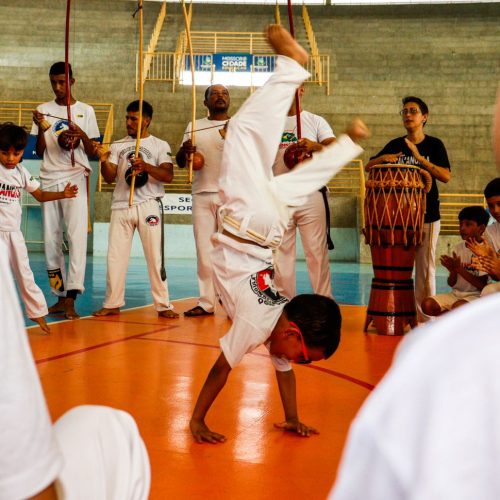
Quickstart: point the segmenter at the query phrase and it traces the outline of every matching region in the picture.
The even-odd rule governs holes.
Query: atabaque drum
[[[378,333],[388,335],[402,335],[407,325],[416,326],[415,296],[412,275],[415,259],[416,247],[422,244],[426,196],[432,184],[432,178],[426,171],[417,166],[401,164],[380,164],[370,168],[366,185],[364,209],[365,221],[364,233],[366,242],[370,247],[374,272],[364,331],[372,321]]]

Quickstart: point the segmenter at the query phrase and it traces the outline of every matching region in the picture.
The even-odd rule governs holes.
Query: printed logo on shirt
[[[61,292],[65,291],[64,290],[64,286],[61,269],[59,267],[58,269],[48,270],[47,270],[49,281],[51,288],[52,288]]]
[[[298,142],[298,138],[296,136],[294,132],[292,132],[284,131],[282,135],[281,142],[279,148],[280,149],[285,149],[290,145]]]
[[[288,302],[285,297],[281,297],[274,285],[274,271],[272,267],[254,274],[250,276],[250,286],[253,292],[257,295],[259,304],[263,304],[271,306]]]
[[[403,155],[399,157],[398,162],[398,163],[402,164],[420,166],[420,164],[416,159],[414,156],[409,156]],[[430,161],[428,156],[424,156],[422,157],[428,161]]]
[[[148,215],[145,220],[146,224],[153,227],[158,225],[160,221],[160,218],[156,215]]]
[[[0,183],[0,204],[10,204],[17,201],[21,195],[20,187],[16,186],[9,185],[4,183]]]
[[[68,121],[66,120],[59,120],[53,124],[53,131],[56,137],[57,137],[63,132],[70,129],[69,128]]]
[[[135,150],[130,152],[126,155],[127,162],[127,166],[130,167],[132,166],[132,161],[135,160]],[[139,150],[139,158],[142,159],[143,157],[141,150],[140,152]]]
[[[127,159],[127,163],[128,161],[129,163],[131,158],[135,158],[135,149],[136,149],[135,145],[127,147],[120,151],[119,156],[120,159],[124,157]],[[152,152],[145,148],[141,145],[139,149],[139,156],[140,158],[144,158],[151,159],[153,156]]]

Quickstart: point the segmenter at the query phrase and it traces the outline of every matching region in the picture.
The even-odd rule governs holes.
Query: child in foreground
[[[452,256],[442,255],[440,259],[442,264],[449,272],[448,285],[453,288],[451,292],[425,298],[422,303],[422,309],[428,316],[436,316],[479,298],[483,289],[487,283],[488,277],[486,272],[475,269],[472,262],[474,254],[466,245],[466,241],[474,241],[477,246],[483,245],[483,234],[489,219],[489,216],[485,209],[479,206],[470,206],[462,209],[458,216],[460,223],[460,235],[463,241],[455,246]]]
[[[0,124],[0,238],[7,246],[9,259],[12,270],[15,276],[28,317],[39,325],[44,333],[49,333],[49,328],[44,317],[48,314],[46,301],[42,292],[35,282],[29,263],[27,250],[24,238],[20,229],[21,221],[21,206],[20,201],[22,189],[27,190],[39,203],[77,196],[78,188],[68,183],[62,192],[48,192],[41,190],[39,182],[31,176],[27,169],[20,164],[27,142],[28,135],[23,128],[11,123]]]

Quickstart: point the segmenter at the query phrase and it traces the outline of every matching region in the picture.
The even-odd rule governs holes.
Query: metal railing
[[[201,31],[191,31],[191,39],[194,53],[219,53],[223,52],[262,53],[273,53],[262,32],[223,32]],[[184,30],[179,36],[183,40],[181,46],[186,47],[185,41],[186,35]]]
[[[458,214],[464,207],[474,205],[485,207],[486,209],[487,205],[483,193],[440,193],[440,202],[441,224],[440,234],[459,234],[459,227]]]
[[[251,73],[257,73],[268,72],[270,68],[274,69],[274,61],[276,57],[272,52],[261,33],[228,32],[224,33],[214,32],[192,32],[192,39],[196,71],[214,72],[212,61],[213,54],[222,52],[243,53],[249,53],[253,55],[253,61]],[[171,83],[173,93],[181,79],[182,72],[186,69],[186,61],[187,47],[185,31],[178,38],[175,52],[148,52],[143,55],[149,62],[149,70],[145,77],[145,81],[159,81]],[[305,67],[312,74],[307,83],[325,86],[326,94],[330,95],[330,82],[329,73],[330,55],[315,54],[310,56]],[[139,83],[139,54],[136,52],[136,90]],[[254,86],[250,82],[251,92]]]
[[[314,75],[314,79],[317,80],[319,85],[323,85],[323,67],[320,62],[318,46],[306,5],[304,4],[302,7],[302,17],[307,37],[311,51],[311,57],[313,64],[313,69],[312,74]],[[329,95],[329,87],[326,94]]]
[[[146,79],[149,73],[151,65],[152,56],[155,52],[158,41],[164,21],[166,14],[166,0],[164,0],[157,19],[148,47],[146,51],[143,55],[144,59],[143,72],[144,70],[144,80]],[[138,88],[136,81],[136,92]]]
[[[42,102],[38,101],[0,101],[0,123],[8,121],[12,122],[24,127],[28,130],[31,130],[33,116],[32,111]],[[103,137],[103,144],[110,144],[112,140],[114,125],[114,108],[113,104],[101,103],[89,103],[94,109],[99,129]],[[102,176],[99,174],[97,181],[97,192],[101,191],[102,187]]]
[[[31,130],[33,116],[32,111],[43,102],[39,101],[0,101],[0,123],[8,121],[12,122],[24,127],[28,130]],[[108,125],[113,123],[113,104],[101,103],[89,103],[94,109],[100,132],[106,134]],[[108,130],[108,135],[112,136],[112,127],[110,133]]]

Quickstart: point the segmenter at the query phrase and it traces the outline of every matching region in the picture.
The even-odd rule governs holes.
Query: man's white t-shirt
[[[307,111],[300,112],[301,128],[301,136],[312,141],[320,143],[325,140],[335,136],[332,129],[325,119],[320,116],[314,114]],[[297,132],[297,118],[295,114],[294,116],[287,116],[278,152],[272,168],[274,175],[280,175],[290,171],[284,162],[284,154],[287,147],[294,143],[298,143]]]
[[[37,106],[37,110],[45,115],[45,119],[52,125],[44,134],[46,146],[40,170],[40,178],[45,189],[60,182],[68,181],[92,170],[82,142],[74,150],[75,167],[72,166],[71,157],[71,152],[61,148],[58,143],[58,137],[64,130],[68,130],[67,109],[66,105],[59,105],[54,100]],[[71,107],[71,120],[82,129],[90,139],[98,139],[100,135],[94,110],[91,106],[77,100]],[[34,123],[31,130],[32,135],[38,135],[38,126]]]
[[[18,164],[14,169],[8,169],[0,164],[0,231],[16,231],[20,230],[22,208],[20,201],[22,195],[21,190],[25,190],[30,193],[38,189],[40,184],[29,172],[22,164]]]
[[[471,266],[472,259],[474,256],[473,252],[467,248],[464,241],[461,241],[455,246],[453,251],[460,259],[462,265],[465,269],[467,271],[473,275],[479,277],[488,275],[485,272],[476,270],[475,268]],[[469,282],[460,275],[458,275],[456,284],[452,288],[455,290],[463,292],[478,292],[480,291]]]
[[[0,315],[1,319],[0,336],[0,499],[5,500],[18,500],[31,497],[44,489],[56,479],[62,466],[62,460],[53,433],[52,427],[39,379],[31,353],[8,261],[5,245],[0,242]]]
[[[207,193],[217,193],[219,189],[220,165],[221,165],[223,148],[225,142],[220,132],[224,127],[228,120],[211,120],[207,118],[203,118],[195,121],[195,136],[196,150],[203,155],[205,161],[202,169],[193,171],[192,194]],[[190,139],[191,127],[191,121],[187,127],[184,135],[183,142]]]
[[[129,198],[130,188],[125,179],[126,170],[131,166],[130,159],[135,158],[136,138],[128,136],[123,139],[112,144],[110,148],[111,153],[108,161],[118,166],[117,171],[116,185],[113,194],[111,210],[124,209],[129,207]],[[149,136],[141,139],[139,153],[145,162],[156,167],[164,163],[172,163],[171,150],[168,143],[150,134]],[[155,198],[162,198],[165,194],[163,182],[155,179],[149,174],[147,183],[144,186],[135,188],[133,206]]]
[[[500,222],[496,222],[486,227],[485,236],[487,240],[493,247],[497,254],[500,254]]]

